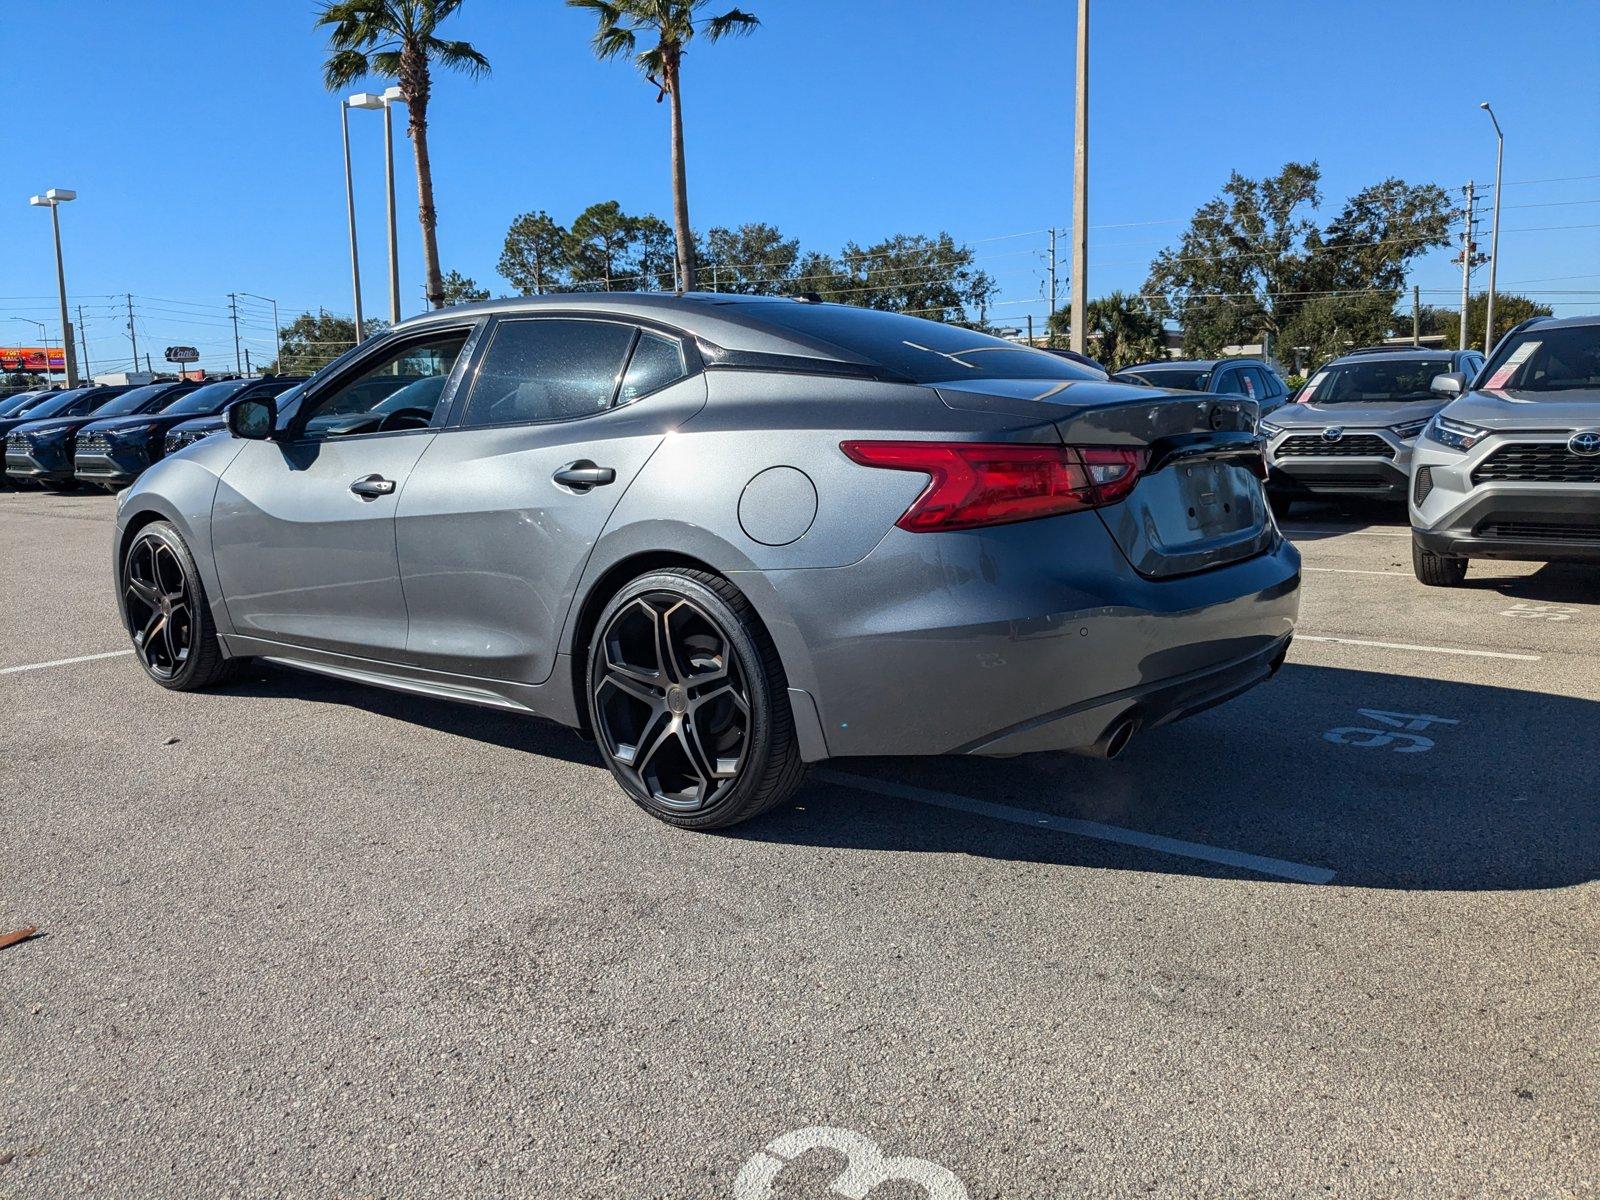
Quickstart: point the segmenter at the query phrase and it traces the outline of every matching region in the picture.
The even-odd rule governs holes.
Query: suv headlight
[[[1270,438],[1276,436],[1284,431],[1284,427],[1274,423],[1266,419],[1259,419],[1257,423],[1257,428],[1258,432]]]
[[[1430,423],[1428,419],[1424,419],[1395,425],[1390,427],[1391,431],[1402,440],[1408,441],[1416,438]]]
[[[1453,450],[1464,452],[1470,449],[1488,435],[1490,431],[1467,423],[1445,418],[1441,414],[1433,417],[1424,427],[1423,436]]]

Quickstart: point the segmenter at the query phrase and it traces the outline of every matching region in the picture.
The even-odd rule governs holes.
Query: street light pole
[[[401,311],[396,214],[396,200],[393,149],[393,129],[392,108],[395,103],[405,103],[404,89],[392,85],[383,92],[381,98],[384,103],[385,171],[387,197],[388,243],[390,283],[390,324],[398,324],[401,319]]]
[[[1494,314],[1496,295],[1496,281],[1498,261],[1498,239],[1502,191],[1503,137],[1497,118],[1488,102],[1482,102],[1479,106],[1489,114],[1497,135],[1497,150],[1494,203],[1492,224],[1488,290],[1486,309],[1485,356],[1491,355],[1494,345]]]
[[[77,192],[67,189],[52,188],[41,194],[30,198],[30,205],[48,207],[51,211],[55,250],[66,383],[69,388],[76,387],[78,382],[76,358],[68,309],[58,210],[59,205],[76,199]]]
[[[277,370],[279,374],[283,372],[281,338],[281,330],[278,313],[278,302],[274,299],[249,293],[237,293],[237,295],[262,301],[271,305],[273,314]]]
[[[1077,19],[1076,92],[1074,146],[1074,184],[1072,274],[1071,279],[1070,348],[1079,353],[1086,353],[1087,261],[1088,69],[1089,0],[1078,0]]]
[[[348,101],[340,99],[344,165],[347,196],[347,213],[352,275],[355,330],[355,341],[358,345],[362,339],[363,317],[353,184],[348,124]]]

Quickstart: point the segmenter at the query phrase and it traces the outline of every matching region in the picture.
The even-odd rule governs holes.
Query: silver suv
[[[1439,376],[1433,387],[1460,396],[1429,421],[1414,449],[1409,504],[1415,575],[1433,587],[1461,584],[1471,558],[1600,562],[1600,315],[1560,319],[1536,318],[1515,328],[1499,343],[1489,364],[1472,384],[1456,373]]]
[[[1457,393],[1439,394],[1432,389],[1436,377],[1447,373],[1464,380],[1477,372],[1484,360],[1477,352],[1429,350],[1400,347],[1375,347],[1347,353],[1318,369],[1291,403],[1262,418],[1257,428],[1267,439],[1270,499],[1279,516],[1285,516],[1296,499],[1366,497],[1404,503],[1409,483],[1409,462],[1413,444],[1428,420]]]

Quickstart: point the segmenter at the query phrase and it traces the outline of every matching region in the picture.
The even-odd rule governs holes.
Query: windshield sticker
[[[1299,398],[1298,403],[1310,403],[1320,384],[1328,377],[1325,371],[1316,374],[1305,386]]]
[[[1530,340],[1517,346],[1505,363],[1500,366],[1485,384],[1486,389],[1496,389],[1503,388],[1517,371],[1541,345],[1542,341]]]

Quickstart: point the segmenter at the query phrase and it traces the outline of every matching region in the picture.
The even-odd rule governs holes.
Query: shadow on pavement
[[[853,775],[1330,870],[1335,885],[1420,890],[1548,889],[1600,879],[1600,759],[1587,752],[1600,721],[1600,703],[1502,687],[1290,663],[1274,680],[1219,708],[1135,739],[1124,758],[1110,763],[1065,753],[992,760],[975,757],[838,759],[825,764],[829,777]],[[877,794],[813,776],[785,809],[722,834],[755,841],[888,852],[959,853],[1031,863],[1124,869],[1219,878],[1266,880],[1259,872],[995,820],[990,817]],[[462,737],[589,766],[603,765],[593,744],[552,723],[511,713],[418,697],[268,665],[226,689],[235,694],[345,705]]]

